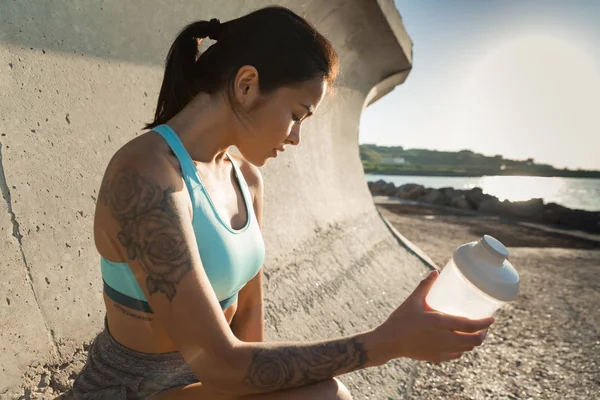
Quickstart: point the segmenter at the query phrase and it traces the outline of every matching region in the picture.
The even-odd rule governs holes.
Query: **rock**
[[[544,210],[544,206],[543,199],[539,198],[535,198],[525,201],[509,202],[509,205],[504,210],[507,215],[521,218],[525,218],[535,220],[541,220]]]
[[[455,197],[451,199],[450,206],[461,209],[466,209],[464,210],[471,209],[471,208],[467,200],[465,195],[461,195]]]
[[[576,228],[579,229],[594,233],[600,233],[600,212],[594,212],[581,210],[571,209],[562,206],[555,203],[550,203],[545,206],[541,216],[542,222]]]
[[[419,201],[424,202],[427,200],[425,200],[431,191],[435,189],[429,188],[424,188],[421,192],[420,196],[415,200]]]
[[[439,191],[443,193],[444,199],[444,204],[447,205],[451,205],[452,199],[456,197],[456,190],[452,188],[448,187],[447,187],[439,189]]]
[[[368,182],[368,185],[369,189],[373,195],[382,195],[384,192],[384,188],[386,184],[387,183],[383,180],[379,180],[375,182]]]
[[[402,199],[411,200],[416,200],[424,194],[425,190],[424,186],[416,184],[406,184],[401,186],[400,186],[396,192],[396,196]]]
[[[550,203],[546,205],[546,206],[542,215],[542,221],[546,223],[555,224],[561,224],[561,220],[565,220],[565,216],[571,210],[565,207],[555,203]]]
[[[40,378],[40,380],[38,384],[38,388],[43,388],[48,386],[50,382],[50,380],[48,374],[44,373]]]
[[[368,182],[368,187],[372,195],[382,195],[393,196],[396,192],[396,188],[394,184],[390,182],[388,183],[383,180],[379,180],[375,182]]]
[[[505,204],[501,202],[496,198],[492,198],[490,199],[486,199],[480,202],[477,208],[478,211],[483,212],[503,215],[504,208]],[[473,203],[468,203],[471,204]]]
[[[466,199],[470,206],[474,209],[478,209],[481,202],[488,199],[498,199],[494,196],[489,195],[483,193],[482,188],[476,187],[466,192]]]
[[[383,188],[383,194],[389,196],[393,196],[396,194],[397,190],[397,189],[393,183],[391,182],[388,183],[387,182]]]
[[[463,190],[458,190],[450,188],[443,188],[445,189],[440,189],[444,194],[445,205],[451,206],[455,207],[452,204],[457,202],[462,203],[462,200],[458,200],[461,198],[465,201],[466,201],[466,195],[467,191]],[[469,209],[471,208],[469,205]]]
[[[444,205],[445,203],[444,199],[444,195],[440,190],[436,190],[434,189],[429,192],[426,196],[424,200],[426,202],[431,204]]]
[[[449,197],[450,198],[454,197],[454,193],[457,191],[453,188],[449,187],[446,187],[438,189],[439,190],[442,192],[445,197]]]

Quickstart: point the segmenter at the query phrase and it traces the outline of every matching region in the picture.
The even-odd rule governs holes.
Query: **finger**
[[[459,358],[463,355],[463,352],[458,351],[460,352],[445,352],[436,357],[432,360],[430,361],[436,364],[447,361]]]
[[[463,352],[455,352],[451,353],[448,353],[444,355],[444,360],[447,361],[460,358],[463,354]]]
[[[422,280],[418,286],[413,292],[410,297],[418,299],[420,301],[425,299],[431,288],[433,284],[439,275],[439,273],[437,270],[433,270],[428,274],[426,278]]]
[[[482,334],[484,341],[487,336],[488,330],[488,328],[487,328],[480,331],[476,333]]]
[[[479,319],[475,320],[464,317],[454,316],[446,314],[439,313],[439,321],[441,326],[445,328],[453,331],[474,333],[488,328],[495,321],[494,317],[488,317],[483,319]]]
[[[481,332],[471,333],[455,332],[451,332],[452,338],[450,341],[454,344],[460,346],[474,346],[472,347],[480,346],[483,342],[485,338],[485,331],[479,331]]]
[[[461,333],[446,331],[439,334],[438,339],[438,347],[441,351],[448,352],[469,351],[483,342],[483,339],[481,335],[477,333]]]

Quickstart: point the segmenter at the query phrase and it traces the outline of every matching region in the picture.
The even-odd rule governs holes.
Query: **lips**
[[[277,157],[278,153],[278,152],[282,152],[286,150],[283,148],[276,148],[274,149],[273,150],[273,157]]]

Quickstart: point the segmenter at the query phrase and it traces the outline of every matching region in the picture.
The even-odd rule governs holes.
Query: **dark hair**
[[[260,94],[267,94],[280,87],[297,84],[316,78],[321,78],[332,84],[338,74],[338,57],[329,41],[316,30],[310,23],[287,8],[274,6],[260,9],[242,17],[223,23],[215,19],[208,21],[198,21],[190,24],[181,31],[170,48],[167,58],[163,81],[158,100],[154,120],[145,127],[150,129],[166,122],[181,110],[200,92],[212,94],[225,89],[231,105],[234,81],[239,68],[245,65],[252,65],[258,70]],[[200,54],[199,43],[205,37],[216,38],[217,42]]]

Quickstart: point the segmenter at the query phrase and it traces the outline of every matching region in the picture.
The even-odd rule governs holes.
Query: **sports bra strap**
[[[196,167],[189,154],[186,150],[179,138],[172,128],[165,124],[154,127],[153,130],[160,134],[165,140],[177,158],[180,164],[183,176],[191,196],[193,196],[193,186],[202,186]]]

